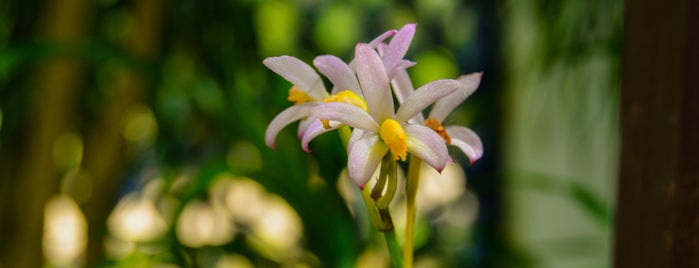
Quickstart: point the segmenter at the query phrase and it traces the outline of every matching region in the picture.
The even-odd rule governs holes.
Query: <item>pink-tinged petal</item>
[[[276,137],[281,130],[288,125],[296,121],[310,116],[313,109],[319,105],[319,103],[313,102],[311,103],[306,103],[292,106],[286,109],[279,114],[271,121],[266,130],[265,137],[265,141],[267,145],[271,148],[275,149],[275,141]]]
[[[366,134],[371,132],[366,131],[356,128],[352,130],[352,133],[349,140],[347,146],[347,148],[348,156],[353,144],[353,143],[362,138]]]
[[[361,189],[363,189],[364,185],[368,182],[384,156],[388,152],[388,147],[381,141],[377,135],[367,135],[354,142],[348,156],[348,172],[350,177],[357,186]]]
[[[380,58],[376,51],[366,44],[358,43],[355,52],[356,67],[357,75],[370,113],[377,122],[381,122],[388,118],[393,118],[394,112],[394,108],[392,96],[389,86],[389,81],[386,75],[386,71]]]
[[[302,149],[307,152],[311,152],[308,146],[311,140],[318,136],[322,134],[336,129],[345,125],[341,123],[336,121],[329,121],[330,128],[326,130],[320,120],[315,120],[306,130],[301,138]]]
[[[263,64],[273,71],[281,76],[306,93],[317,101],[320,101],[325,98],[328,94],[320,77],[312,67],[300,60],[294,57],[283,55],[285,56],[270,57],[263,60]]]
[[[460,126],[447,126],[445,128],[447,133],[451,138],[451,145],[455,146],[462,150],[469,158],[471,164],[481,158],[483,154],[483,146],[481,141],[479,137],[475,132],[468,128]]]
[[[430,113],[429,118],[433,118],[441,122],[459,105],[477,89],[480,83],[482,75],[481,72],[460,76],[457,81],[461,82],[461,86],[454,92],[436,102]]]
[[[380,44],[387,38],[394,35],[399,31],[395,30],[388,30],[371,41],[368,45],[373,48],[377,47]]]
[[[407,51],[411,43],[415,33],[416,28],[416,24],[407,24],[401,28],[391,40],[383,56],[383,61],[389,78],[393,77],[400,66],[401,62]]]
[[[391,83],[394,94],[399,104],[402,104],[409,95],[415,90],[409,75],[406,70],[399,70],[396,74]]]
[[[408,137],[407,142],[408,152],[421,159],[439,172],[443,170],[449,158],[447,148],[444,139],[431,129],[425,126],[413,124],[409,124],[404,126],[406,132]]]
[[[404,122],[421,112],[427,107],[436,101],[453,92],[458,89],[461,84],[459,81],[450,79],[444,79],[442,80],[438,80],[425,85],[416,90],[403,101],[396,114],[396,120],[399,122]]]
[[[339,121],[352,127],[365,130],[378,131],[379,126],[369,114],[362,109],[350,104],[339,102],[329,102],[318,105],[312,112],[312,115],[320,119]]]
[[[393,90],[394,94],[397,99],[399,104],[402,104],[409,95],[414,92],[414,88],[407,71],[403,69],[398,71],[395,76],[391,83]],[[425,120],[422,113],[420,111],[411,118],[406,121],[409,123],[422,124]]]
[[[297,132],[298,139],[301,140],[307,128],[315,122],[313,121],[318,121],[318,119],[313,117],[307,117],[309,118],[302,119],[300,120]]]
[[[362,94],[355,74],[345,62],[335,56],[329,55],[322,55],[324,56],[319,56],[314,59],[314,64],[319,71],[328,78],[335,88],[332,93],[333,94],[343,90],[350,90],[362,97]]]

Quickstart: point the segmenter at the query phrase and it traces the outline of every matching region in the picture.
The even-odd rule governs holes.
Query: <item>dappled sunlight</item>
[[[83,257],[87,244],[87,222],[81,210],[78,206],[70,197],[63,195],[57,195],[48,200],[45,207],[44,219],[43,248],[43,252],[47,262],[52,265],[68,267],[73,266],[77,267],[82,265],[84,260]]]

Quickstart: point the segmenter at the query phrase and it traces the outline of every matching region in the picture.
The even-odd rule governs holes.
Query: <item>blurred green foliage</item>
[[[336,186],[347,157],[336,134],[325,134],[311,143],[312,154],[302,152],[293,126],[281,132],[274,151],[262,142],[266,126],[276,114],[291,104],[286,100],[289,83],[260,64],[265,57],[288,54],[309,62],[317,55],[329,53],[349,61],[356,42],[367,42],[375,35],[410,22],[418,22],[417,34],[407,58],[419,63],[409,70],[416,88],[432,80],[477,71],[486,73],[479,91],[448,119],[450,124],[470,125],[484,139],[486,156],[467,171],[474,198],[466,200],[480,213],[475,227],[451,223],[445,214],[459,216],[457,206],[439,209],[417,222],[417,260],[427,265],[460,267],[525,266],[539,257],[535,249],[519,244],[515,248],[504,232],[504,226],[520,226],[517,217],[503,218],[501,181],[519,179],[507,174],[529,174],[540,163],[552,163],[545,153],[517,146],[531,141],[534,147],[548,142],[552,136],[570,138],[579,166],[556,162],[567,175],[594,176],[605,185],[611,182],[612,165],[586,164],[585,159],[613,160],[616,153],[593,148],[614,146],[615,126],[609,115],[615,112],[616,67],[620,34],[620,3],[561,1],[467,1],[445,0],[390,1],[267,1],[245,0],[211,1],[32,0],[0,2],[0,238],[0,266],[41,266],[41,223],[35,223],[48,199],[58,193],[68,195],[80,206],[88,223],[88,247],[74,264],[91,266],[148,267],[162,263],[185,267],[241,264],[277,266],[289,261],[292,265],[347,267],[371,262],[384,245],[375,236],[367,234],[360,211],[352,214]],[[280,261],[259,247],[252,225],[237,224],[238,236],[223,244],[194,247],[181,243],[174,229],[177,216],[192,202],[204,201],[216,208],[216,186],[222,177],[258,181],[271,201],[278,195],[294,209],[303,224],[300,254]],[[119,201],[135,195],[154,204],[169,228],[153,241],[118,241],[107,223]],[[538,187],[536,178],[511,187],[522,189],[537,189],[545,195],[561,195],[603,223],[609,223],[609,194],[584,183],[543,182],[561,187]],[[531,102],[527,96],[568,111],[557,116]],[[524,120],[515,115],[529,115],[531,106],[539,117]],[[589,135],[573,122],[588,122]],[[532,128],[555,131],[563,126],[566,132],[547,131],[529,132]],[[605,129],[591,123],[602,117]],[[502,126],[514,132],[500,137]],[[514,168],[500,162],[517,161]],[[465,157],[456,157],[457,162],[467,164]],[[510,141],[506,147],[497,145],[503,140]],[[578,86],[587,83],[593,91]],[[593,257],[605,262],[606,255]],[[587,170],[602,170],[590,175]]]

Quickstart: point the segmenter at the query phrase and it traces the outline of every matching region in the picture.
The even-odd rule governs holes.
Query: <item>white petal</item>
[[[398,103],[402,104],[407,97],[414,91],[414,87],[411,80],[409,75],[406,70],[399,70],[396,74],[393,80],[391,80],[391,84]]]
[[[286,126],[296,121],[311,115],[313,109],[320,104],[316,102],[306,103],[292,106],[286,109],[279,114],[271,121],[266,130],[265,137],[265,141],[267,145],[271,148],[275,149],[275,141],[276,137],[281,130]]]
[[[306,130],[314,121],[318,121],[318,119],[313,117],[307,117],[309,118],[302,119],[299,123],[298,129],[297,131],[298,139],[301,140]]]
[[[416,28],[416,24],[407,24],[401,28],[391,40],[384,54],[383,59],[387,73],[388,77],[391,78],[393,77],[398,69],[405,66],[401,66],[401,62],[407,51],[412,41]]]
[[[399,122],[404,122],[421,112],[427,107],[439,99],[455,91],[461,85],[460,81],[449,79],[435,81],[421,87],[408,96],[401,105],[396,114],[396,120]]]
[[[451,145],[455,146],[461,149],[469,158],[471,164],[481,158],[483,154],[483,146],[481,141],[478,135],[470,129],[465,127],[459,126],[448,126],[444,128],[451,139]]]
[[[394,110],[392,95],[390,91],[388,79],[386,75],[386,71],[380,57],[375,50],[368,45],[359,43],[356,47],[355,55],[357,75],[370,113],[377,122],[381,122],[388,118],[393,118]]]
[[[301,141],[302,149],[307,152],[310,152],[308,145],[314,138],[322,134],[336,129],[345,125],[337,121],[329,121],[330,128],[326,130],[320,120],[314,120],[314,122],[309,126],[301,137]]]
[[[481,72],[460,76],[457,81],[461,82],[461,86],[455,91],[450,94],[446,97],[441,99],[435,103],[428,117],[433,118],[441,122],[460,104],[474,92],[478,88],[482,76]]]
[[[444,139],[431,129],[425,126],[414,124],[403,125],[408,136],[407,142],[408,152],[421,159],[440,173],[446,165],[449,158],[448,153]]]
[[[360,108],[357,107],[350,104],[339,102],[328,102],[317,106],[312,112],[313,116],[321,119],[338,121],[355,128],[374,131],[378,131],[379,126],[370,115]]]
[[[329,55],[323,55],[315,58],[314,60],[314,64],[319,71],[328,78],[335,88],[332,93],[333,94],[338,93],[335,91],[349,90],[353,91],[356,95],[362,96],[362,94],[355,74],[345,62],[335,56]]]
[[[306,93],[317,101],[320,101],[325,98],[328,94],[320,77],[311,66],[294,57],[283,55],[285,56],[270,57],[263,60],[263,64],[273,71],[281,76]]]
[[[384,156],[388,152],[388,147],[381,141],[377,135],[367,135],[354,142],[348,157],[348,168],[349,176],[360,189],[363,189],[364,185],[368,182]]]

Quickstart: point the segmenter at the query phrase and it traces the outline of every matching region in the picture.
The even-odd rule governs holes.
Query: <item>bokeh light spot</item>
[[[85,250],[87,243],[87,222],[82,212],[78,206],[70,197],[63,195],[59,195],[51,198],[46,202],[44,214],[43,252],[48,262],[57,266],[72,266],[79,267],[82,255]]]
[[[83,142],[81,137],[76,133],[72,131],[67,131],[62,133],[54,140],[52,153],[55,165],[62,170],[67,170],[79,166],[81,162],[83,154]]]
[[[258,148],[250,142],[246,141],[238,141],[232,145],[228,152],[227,159],[228,166],[233,170],[239,173],[249,173],[257,171],[262,167],[262,159],[261,154]]]
[[[137,104],[129,108],[125,113],[122,119],[122,134],[125,139],[130,142],[145,147],[152,144],[157,134],[157,123],[154,115],[150,109],[146,106],[141,104]]]
[[[194,201],[187,204],[179,216],[176,227],[176,235],[180,242],[187,246],[195,248],[209,245],[214,246],[219,246],[231,241],[235,234],[235,229],[233,225],[222,211],[216,210],[206,202],[200,201]]]
[[[429,51],[416,57],[415,61],[420,63],[407,70],[412,74],[414,83],[417,87],[439,79],[456,78],[458,73],[458,69],[454,63],[455,61],[452,56],[446,54],[446,52],[438,51]]]
[[[66,172],[61,181],[61,192],[73,198],[77,204],[83,204],[88,201],[92,193],[92,181],[88,171],[77,167]]]
[[[120,200],[116,207],[108,219],[107,225],[111,233],[116,237],[122,240],[137,242],[149,242],[161,237],[167,229],[167,224],[164,220],[153,202],[146,198],[141,197],[136,194],[129,194]]]

